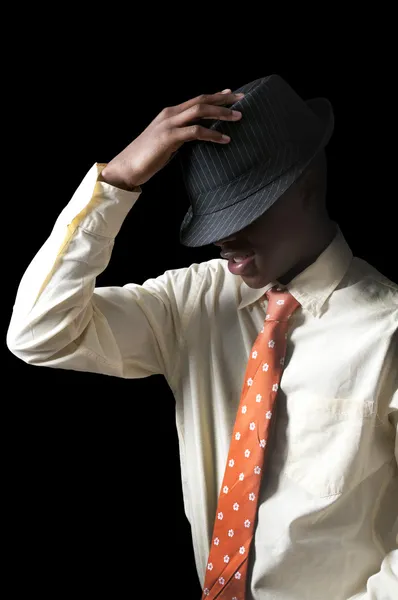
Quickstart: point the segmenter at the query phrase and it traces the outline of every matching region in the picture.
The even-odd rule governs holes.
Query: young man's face
[[[288,282],[299,271],[308,247],[307,239],[311,234],[311,227],[308,222],[305,208],[299,186],[293,185],[288,191],[275,202],[273,206],[249,226],[234,234],[215,243],[221,250],[221,256],[228,260],[228,267],[233,274],[240,275],[249,287],[258,289],[277,279],[282,282]],[[251,255],[240,263],[232,259],[247,254]]]

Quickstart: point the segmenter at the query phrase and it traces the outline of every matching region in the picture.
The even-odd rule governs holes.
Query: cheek
[[[274,213],[267,216],[267,220],[260,221],[248,232],[247,239],[248,246],[253,249],[259,258],[259,262],[269,264],[270,259],[272,263],[279,257],[281,258],[291,254],[297,245],[297,233],[300,226],[298,222],[298,216],[293,216],[293,211],[285,211],[284,215]]]
[[[294,253],[295,244],[293,236],[274,236],[263,242],[256,250],[258,268],[266,268],[272,265],[277,265],[284,266],[294,260],[295,251]]]

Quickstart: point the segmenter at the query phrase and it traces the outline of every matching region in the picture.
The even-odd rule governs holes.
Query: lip
[[[255,252],[241,249],[242,250],[224,250],[220,252],[220,256],[225,259],[229,260],[230,259],[237,258],[246,255],[253,256]]]
[[[239,263],[234,262],[233,257],[228,259],[228,268],[231,273],[235,275],[245,275],[245,273],[249,271],[255,257],[253,254],[243,261]]]

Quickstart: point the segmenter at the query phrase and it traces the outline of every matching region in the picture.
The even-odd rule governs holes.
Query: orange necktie
[[[232,435],[226,467],[218,502],[203,591],[202,600],[245,600],[248,557],[256,520],[258,499],[269,432],[274,403],[277,395],[285,358],[288,321],[290,316],[300,304],[289,292],[278,287],[270,289],[265,295],[269,301],[264,325],[252,348],[246,370],[240,402]]]

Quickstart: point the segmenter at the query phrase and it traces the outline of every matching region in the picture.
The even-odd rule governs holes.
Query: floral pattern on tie
[[[280,288],[273,288],[266,293],[268,300],[267,312],[263,327],[253,345],[248,360],[240,402],[232,435],[227,463],[218,503],[202,598],[208,600],[245,600],[247,563],[250,546],[254,533],[260,485],[263,474],[263,467],[274,403],[278,393],[285,358],[288,319],[300,303],[287,291]]]

